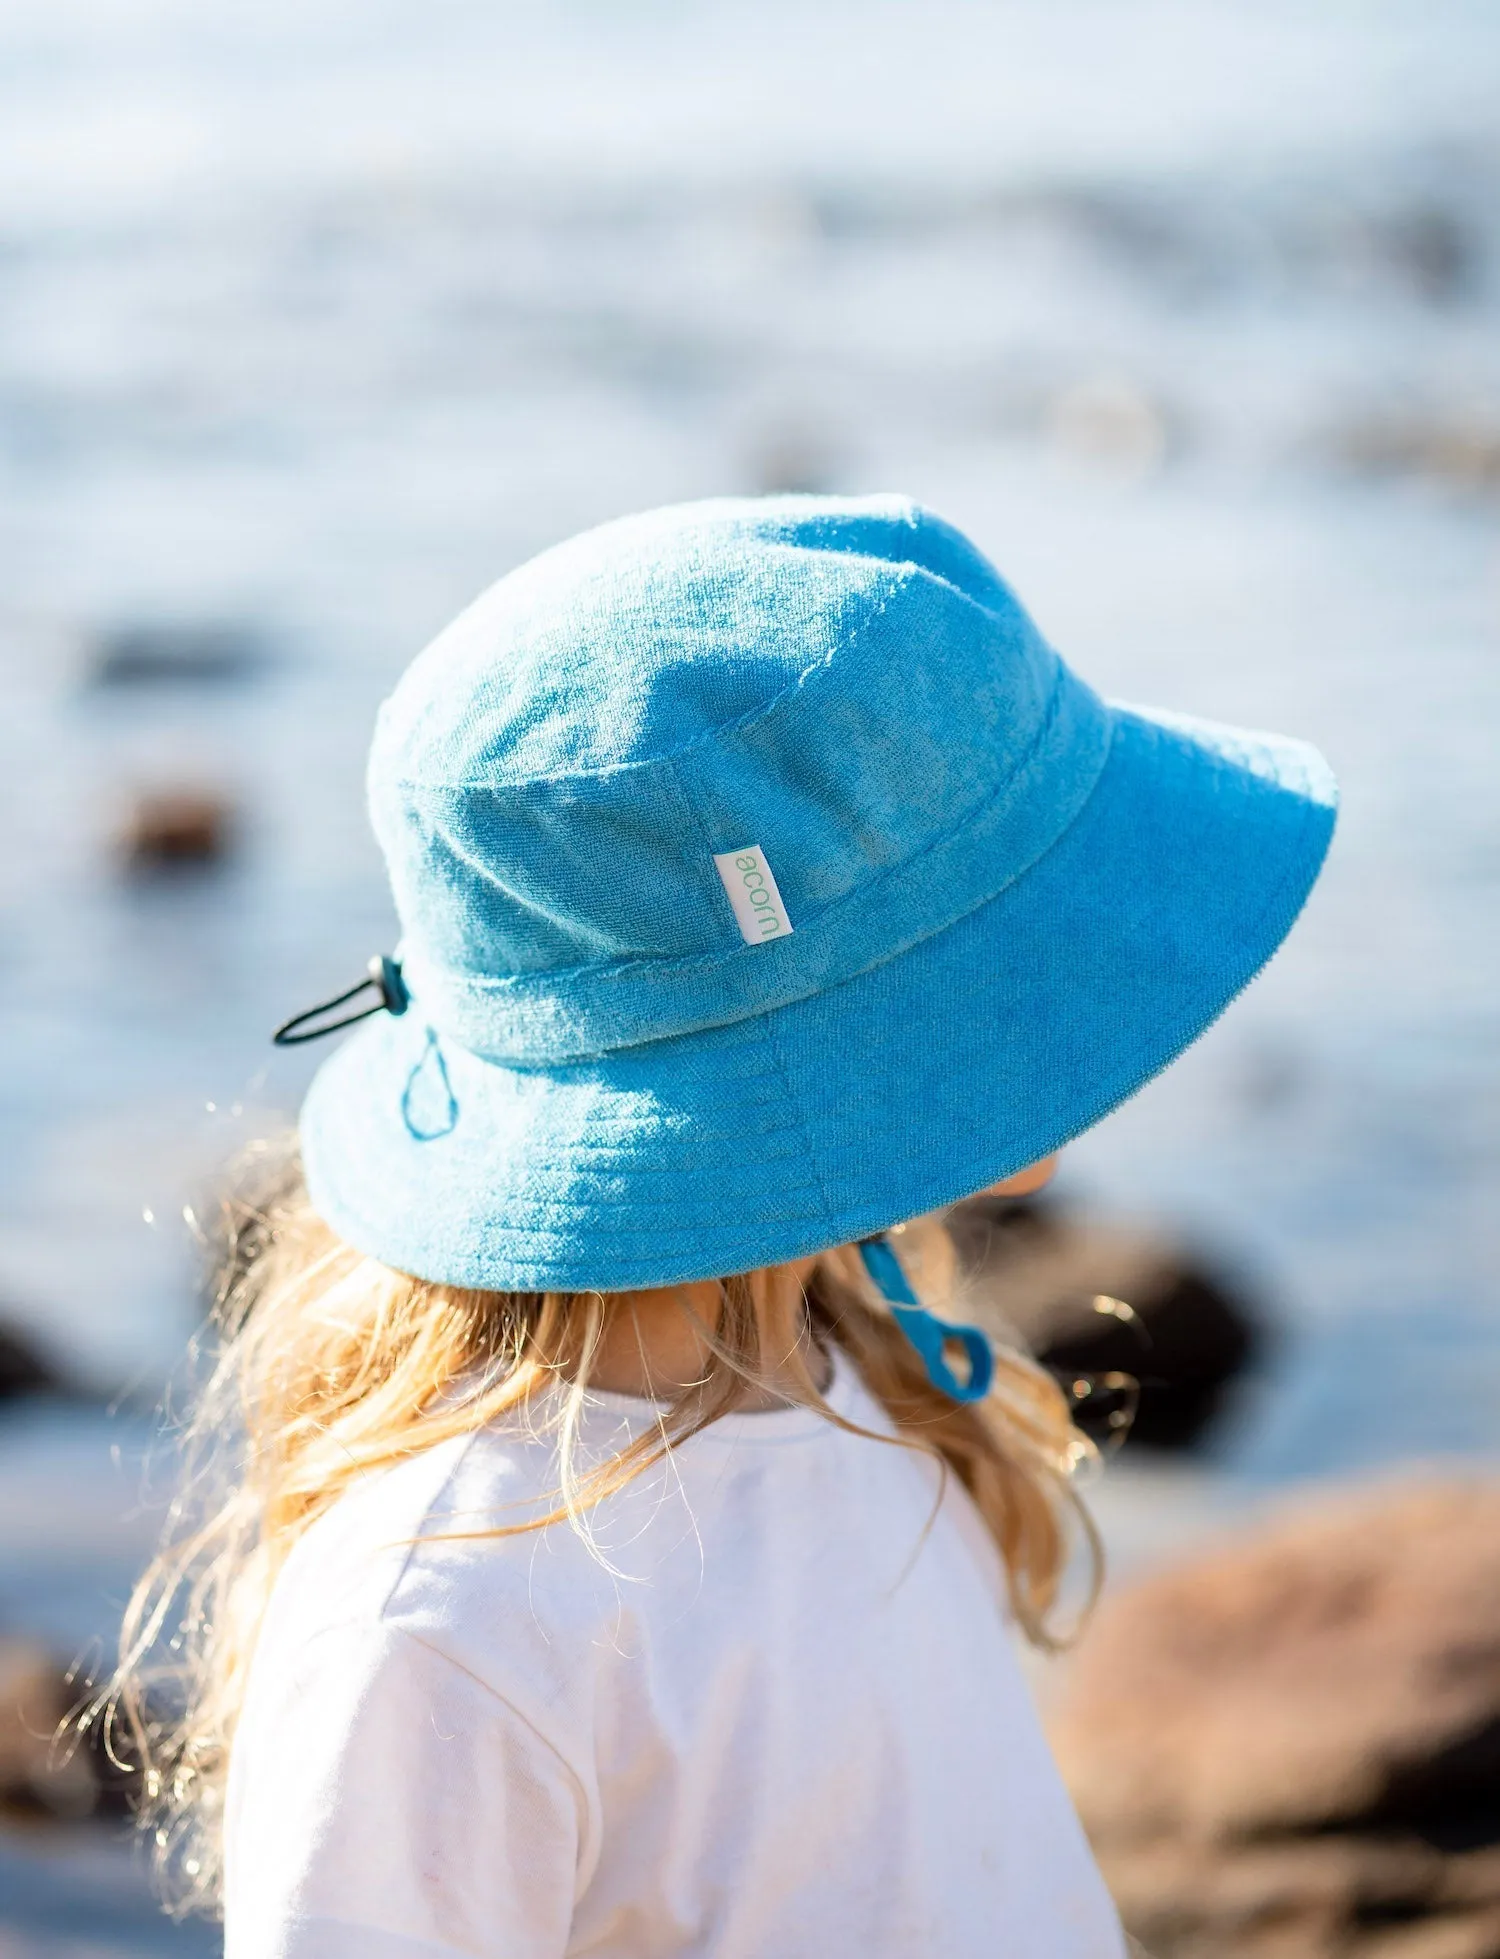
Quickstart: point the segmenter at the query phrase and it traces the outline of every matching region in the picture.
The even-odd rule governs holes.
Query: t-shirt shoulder
[[[360,1480],[299,1540],[278,1580],[260,1642],[265,1653],[302,1647],[337,1630],[405,1633],[508,1700],[565,1755],[584,1743],[576,1728],[587,1715],[587,1684],[607,1655],[619,1657],[645,1644],[642,1587],[686,1600],[702,1587],[701,1513],[742,1456],[763,1457],[783,1445],[825,1441],[841,1433],[813,1410],[725,1418],[577,1521],[533,1527],[561,1509],[557,1439],[544,1409],[454,1437]],[[578,1438],[578,1466],[584,1471],[607,1460],[655,1421],[650,1404],[612,1395],[591,1396]]]
[[[663,1458],[578,1520],[527,1529],[560,1508],[557,1440],[544,1409],[445,1442],[356,1484],[301,1540],[278,1583],[264,1637],[268,1646],[305,1643],[331,1627],[376,1627],[412,1638],[507,1702],[570,1763],[588,1758],[598,1703],[623,1662],[648,1651],[659,1627],[678,1623],[730,1583],[752,1587],[791,1558],[863,1559],[873,1570],[888,1562],[893,1584],[920,1548],[938,1484],[934,1465],[910,1451],[859,1439],[812,1409],[726,1416]],[[601,1394],[591,1397],[578,1437],[579,1466],[585,1473],[654,1425],[650,1404]],[[889,1422],[851,1366],[840,1361],[828,1396],[831,1407],[856,1427],[889,1436]],[[983,1529],[973,1517],[967,1535],[975,1556],[999,1573]]]

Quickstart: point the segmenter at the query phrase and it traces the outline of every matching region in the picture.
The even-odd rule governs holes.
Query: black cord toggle
[[[400,963],[388,956],[378,955],[370,960],[366,978],[342,993],[294,1016],[275,1029],[271,1037],[275,1045],[288,1046],[316,1040],[382,1011],[398,1016],[406,1011],[411,998],[402,977]],[[335,1020],[308,1025],[354,1000],[369,988],[380,995],[375,1003]]]

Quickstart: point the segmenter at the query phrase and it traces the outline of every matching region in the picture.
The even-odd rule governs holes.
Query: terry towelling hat
[[[402,924],[398,971],[386,961],[386,1005],[315,1076],[301,1119],[309,1193],[330,1224],[358,1248],[421,1278],[489,1289],[630,1289],[731,1274],[870,1235],[1010,1175],[1086,1129],[1174,1059],[1252,977],[1288,931],[1320,867],[1333,826],[1333,781],[1305,744],[1103,702],[1047,646],[999,575],[964,536],[904,498],[717,500],[610,523],[547,552],[495,584],[415,661],[381,711],[369,769],[370,805]]]

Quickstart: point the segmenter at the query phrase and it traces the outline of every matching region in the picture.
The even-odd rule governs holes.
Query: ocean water
[[[1263,1301],[1283,1337],[1217,1448],[1211,1474],[1243,1491],[1497,1449],[1500,1347],[1500,10],[1456,0],[1300,7],[1283,0],[757,1],[412,5],[10,0],[0,27],[0,885],[0,1308],[88,1382],[148,1404],[191,1329],[195,1232],[219,1161],[294,1111],[312,1060],[268,1048],[275,1021],[351,981],[394,931],[359,787],[373,708],[411,654],[484,584],[556,537],[623,510],[694,495],[786,487],[906,488],[972,530],[1071,661],[1110,694],[1307,735],[1334,760],[1346,799],[1331,867],[1289,948],[1193,1054],[1070,1153],[1063,1194],[1183,1234]],[[131,1477],[101,1464],[102,1432],[78,1416],[0,1428],[0,1610],[80,1630],[96,1612],[79,1560]],[[219,870],[142,881],[121,873],[118,837],[137,794],[207,787],[233,806],[235,848]],[[236,657],[220,678],[100,679],[122,632],[216,629]],[[113,1586],[146,1537],[135,1523],[114,1533]]]
[[[319,0],[7,1],[0,39],[0,1311],[121,1408],[0,1410],[0,1619],[96,1661],[160,1514],[141,1473],[153,1400],[193,1325],[192,1268],[216,1164],[293,1113],[313,1059],[268,1048],[276,1020],[354,979],[393,925],[359,790],[373,708],[409,656],[479,589],[546,542],[619,511],[692,495],[789,487],[906,488],[966,525],[1015,582],[1056,644],[1108,693],[1310,736],[1341,773],[1345,812],[1328,873],[1284,954],[1187,1059],[1069,1153],[1063,1195],[1179,1234],[1262,1303],[1281,1339],[1204,1463],[1111,1473],[1099,1495],[1110,1545],[1125,1570],[1310,1481],[1496,1458],[1500,1393],[1500,11],[1486,0],[924,0]],[[213,1947],[159,1926],[119,1856],[42,1837],[0,1844],[0,1949],[34,1958]],[[208,788],[232,807],[235,848],[218,870],[149,881],[122,874],[119,837],[138,794]],[[223,675],[108,681],[131,632],[218,632]]]

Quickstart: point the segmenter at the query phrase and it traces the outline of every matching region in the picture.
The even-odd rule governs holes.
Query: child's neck
[[[659,1399],[671,1398],[702,1379],[712,1356],[707,1336],[720,1308],[720,1287],[715,1281],[617,1295],[611,1300],[589,1375],[589,1385],[601,1391]],[[814,1347],[803,1299],[803,1284],[815,1261],[807,1259],[772,1269],[767,1275],[769,1285],[783,1293],[784,1318],[796,1328],[792,1352],[766,1355],[761,1390],[747,1389],[739,1406],[744,1410],[779,1406],[800,1387],[808,1370],[821,1388],[827,1384],[830,1364]]]

